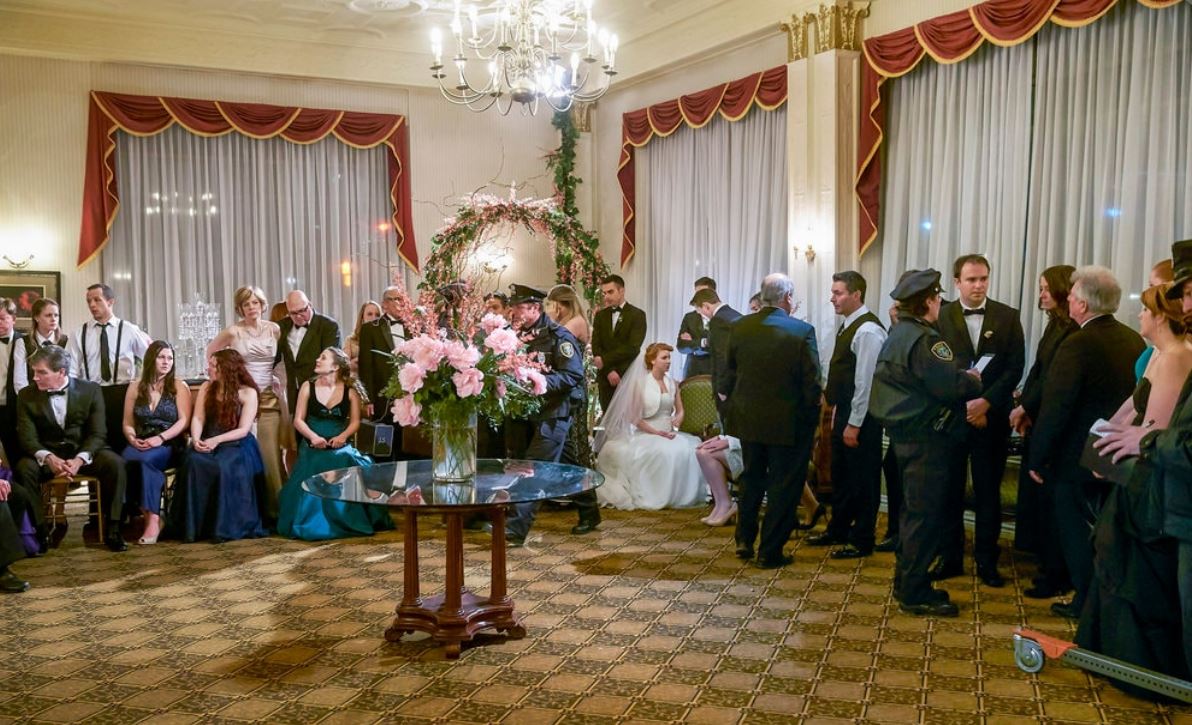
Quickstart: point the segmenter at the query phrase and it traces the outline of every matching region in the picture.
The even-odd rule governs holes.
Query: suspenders
[[[84,323],[83,327],[80,332],[80,338],[81,354],[84,371],[84,378],[90,382],[89,362],[88,359],[86,338],[87,340],[86,327],[87,323]],[[121,319],[118,325],[118,330],[114,356],[115,360],[112,367],[113,380],[109,382],[115,382],[118,375],[118,362],[120,358],[120,348],[122,340],[123,329],[125,320]],[[100,332],[106,336],[106,329]]]

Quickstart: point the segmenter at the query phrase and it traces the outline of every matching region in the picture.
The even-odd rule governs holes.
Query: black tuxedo
[[[971,368],[983,355],[990,354],[994,356],[982,374],[982,391],[980,397],[991,403],[984,429],[968,426],[966,440],[955,448],[947,492],[943,543],[939,554],[948,564],[963,561],[964,543],[963,513],[965,488],[971,466],[976,524],[974,538],[974,557],[979,566],[995,567],[999,556],[998,541],[1001,529],[1000,489],[1005,470],[1010,429],[1008,420],[1014,390],[1021,379],[1025,365],[1025,339],[1018,309],[987,298],[977,345],[974,349],[963,308],[959,301],[948,302],[941,309],[937,326],[942,336],[954,352],[958,367]]]
[[[33,455],[40,450],[45,450],[67,461],[82,453],[90,454],[91,462],[80,469],[81,474],[94,476],[100,480],[109,509],[109,521],[120,521],[125,497],[125,470],[122,459],[107,447],[104,401],[99,385],[70,377],[67,388],[67,404],[64,426],[59,426],[54,416],[49,395],[32,384],[18,393],[18,415],[17,428],[19,441],[27,456],[18,462],[14,477],[36,501],[41,501],[41,483],[55,477],[49,468],[38,464]],[[39,527],[44,527],[44,512],[38,505],[36,521]]]
[[[358,363],[359,377],[367,392],[374,406],[385,405],[386,401],[382,393],[391,378],[393,370],[392,354],[394,347],[393,330],[386,316],[382,317],[363,326],[360,333]],[[381,411],[377,410],[374,415],[379,415]]]
[[[683,317],[675,346],[678,351],[686,356],[686,364],[684,372],[685,378],[701,375],[711,374],[712,364],[709,351],[711,345],[708,341],[709,329],[701,315],[695,311],[690,311]],[[681,336],[685,333],[690,336],[691,340],[684,340]]]
[[[593,357],[601,357],[603,365],[597,373],[599,396],[602,408],[606,410],[616,388],[608,380],[609,373],[615,371],[622,377],[641,351],[647,329],[645,311],[625,302],[615,330],[612,323],[612,309],[607,307],[598,311],[594,317],[591,344]]]
[[[7,377],[5,382],[6,396],[6,403],[0,407],[0,440],[8,456],[7,460],[11,462],[19,458],[22,453],[16,433],[17,405],[17,393],[14,386],[14,353],[17,342],[26,338],[23,334],[14,328],[11,339],[7,345],[0,345],[0,355],[4,355],[8,361]]]
[[[758,530],[758,516],[763,497],[768,501],[757,558],[764,563],[777,562],[796,522],[795,511],[806,477],[814,432],[818,421],[820,391],[817,366],[805,337],[804,324],[789,317],[783,309],[767,307],[756,313],[739,318],[732,326],[718,392],[727,395],[727,430],[741,440],[745,468],[741,478],[740,514],[736,534],[738,546],[752,549]]]
[[[1103,485],[1078,463],[1091,426],[1098,418],[1110,418],[1135,388],[1134,364],[1145,346],[1137,333],[1109,314],[1087,322],[1082,328],[1071,333],[1061,344],[1046,375],[1040,413],[1032,432],[1028,458],[1028,469],[1042,474],[1045,487],[1053,491],[1056,517],[1054,526],[1076,593],[1073,604],[1077,611],[1082,606],[1092,575],[1091,527],[1099,510]]]
[[[741,313],[725,304],[718,308],[709,322],[709,336],[708,346],[711,352],[712,362],[711,374],[713,381],[713,390],[719,391],[719,381],[725,369],[730,335],[733,323],[741,318]],[[723,419],[726,415],[725,403],[717,394],[715,401],[718,411]]]
[[[288,316],[279,323],[280,333],[276,362],[284,362],[287,380],[287,398],[291,417],[294,415],[298,393],[302,383],[313,377],[316,360],[323,350],[329,347],[340,347],[341,341],[339,325],[335,320],[316,313],[312,316],[295,357],[287,339],[294,328],[294,323]]]

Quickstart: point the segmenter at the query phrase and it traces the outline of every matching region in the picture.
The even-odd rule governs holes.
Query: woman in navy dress
[[[180,459],[182,438],[190,422],[191,406],[189,386],[175,377],[174,350],[168,342],[159,340],[150,345],[145,355],[143,371],[137,384],[129,386],[125,397],[123,413],[123,433],[128,445],[122,453],[129,479],[130,491],[140,491],[140,506],[146,526],[137,544],[155,545],[161,530],[160,507],[166,477],[164,471],[177,464]]]
[[[278,534],[308,540],[323,540],[350,536],[371,535],[376,531],[393,529],[393,524],[386,507],[323,499],[306,492],[300,487],[305,479],[330,470],[370,466],[372,461],[348,443],[359,427],[363,402],[367,397],[359,381],[352,376],[348,355],[338,348],[330,347],[322,351],[315,364],[315,378],[304,383],[299,390],[294,422],[301,439],[297,461],[286,484],[281,491]]]
[[[264,466],[252,427],[258,411],[258,390],[245,366],[244,358],[235,350],[223,348],[208,357],[208,379],[199,390],[191,423],[191,452],[187,457],[178,489],[171,502],[171,523],[185,542],[208,538],[216,542],[265,536],[268,532],[262,524],[257,492],[263,491]]]

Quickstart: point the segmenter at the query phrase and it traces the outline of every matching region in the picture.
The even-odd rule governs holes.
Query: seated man
[[[15,474],[17,484],[24,488],[33,501],[41,501],[41,483],[57,477],[92,476],[99,479],[108,508],[109,521],[104,542],[111,551],[128,550],[120,532],[120,520],[125,498],[125,470],[122,459],[106,446],[105,412],[100,387],[95,383],[70,378],[70,353],[56,345],[37,348],[31,359],[34,384],[22,389],[18,395],[17,427],[19,440],[24,451],[33,453],[33,458],[23,458],[17,464]],[[48,538],[43,509],[35,505],[37,535],[44,549]]]

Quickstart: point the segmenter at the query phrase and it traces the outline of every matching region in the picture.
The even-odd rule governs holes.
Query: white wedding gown
[[[694,452],[700,441],[694,436],[679,432],[671,439],[634,429],[626,434],[610,437],[598,454],[597,468],[607,479],[597,490],[598,501],[603,505],[625,510],[695,507],[704,502],[708,486]],[[668,392],[661,392],[656,381],[648,375],[637,393],[645,398],[644,411],[655,411],[644,420],[655,430],[672,430],[675,384],[669,377],[664,378]]]

